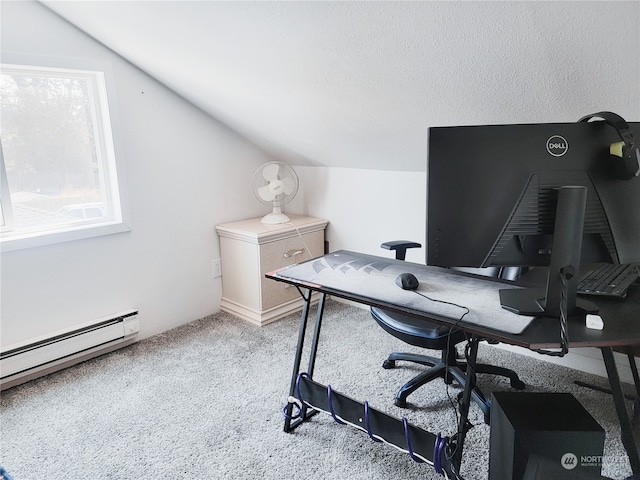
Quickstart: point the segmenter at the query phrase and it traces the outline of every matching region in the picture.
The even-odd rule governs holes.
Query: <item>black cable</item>
[[[435,302],[454,306],[466,310],[451,326],[447,335],[447,356],[451,347],[450,343],[451,339],[451,335],[458,325],[470,311],[468,307],[451,302],[432,298],[415,290],[414,293],[428,300]],[[451,440],[456,439],[460,433],[460,421],[457,408],[453,400],[450,395],[449,388],[449,384],[445,383],[447,396],[455,414],[456,420],[457,430]],[[453,458],[459,446],[457,443],[455,449],[446,456],[449,459]],[[468,353],[467,348],[469,345],[467,337],[467,345],[465,348],[465,360],[468,360]],[[445,370],[445,376],[448,376],[449,372],[448,371],[449,367],[447,363]]]
[[[556,356],[561,357],[568,353],[569,349],[568,326],[568,298],[567,294],[568,288],[568,281],[575,275],[575,269],[571,266],[565,266],[560,269],[561,287],[560,314],[560,340],[561,346],[560,350],[532,349],[532,351],[549,356]]]
[[[446,304],[461,308],[466,310],[466,311],[456,322],[453,326],[454,328],[462,319],[462,318],[470,312],[469,308],[452,302],[436,299],[430,297],[416,290],[413,290],[413,292],[420,296],[429,300],[435,302]]]
[[[465,316],[470,313],[470,309],[468,307],[464,306],[451,302],[432,298],[417,291],[413,291],[417,294],[431,301],[445,304],[454,306],[466,310],[458,320],[453,324],[451,326],[447,335],[447,355],[451,348],[450,340],[451,342],[451,335],[455,329]],[[449,390],[449,384],[446,384],[446,390],[447,396],[452,407],[456,415],[456,422],[459,423],[458,413],[452,398],[451,398]],[[449,366],[447,363],[445,370],[445,376],[448,376],[449,372]],[[466,352],[465,357],[466,359]],[[466,332],[465,335],[466,338]]]

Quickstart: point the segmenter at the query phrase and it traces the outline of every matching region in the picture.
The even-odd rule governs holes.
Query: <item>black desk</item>
[[[413,271],[418,277],[443,278],[448,289],[457,288],[449,280],[459,278],[462,286],[467,280],[483,286],[489,294],[495,289],[515,285],[510,282],[380,257],[339,250],[325,256],[267,274],[267,278],[291,284],[297,288],[305,301],[302,313],[290,387],[291,400],[285,408],[285,431],[290,431],[320,411],[332,414],[337,421],[345,421],[366,432],[376,441],[383,440],[406,449],[415,460],[422,460],[446,471],[451,478],[462,478],[459,473],[465,436],[468,428],[467,417],[472,389],[475,384],[474,368],[478,344],[482,339],[493,340],[530,349],[545,349],[560,348],[559,320],[551,318],[536,318],[522,331],[511,332],[489,327],[476,317],[472,322],[467,321],[468,315],[460,322],[456,317],[457,313],[448,311],[431,312],[408,297],[394,283],[398,271]],[[312,380],[326,294],[364,304],[392,310],[465,330],[470,336],[467,380],[460,404],[460,416],[457,435],[447,446],[456,454],[449,456],[443,454],[443,442],[440,436],[407,424],[406,419],[398,420],[342,395]],[[625,300],[595,298],[605,325],[602,331],[586,329],[583,318],[569,318],[569,348],[596,347],[601,348],[621,429],[623,443],[628,455],[635,478],[640,480],[640,460],[611,347],[629,347],[640,344],[640,288],[633,287]],[[320,293],[309,359],[306,370],[301,370],[302,356],[313,290]],[[293,418],[295,395],[311,401],[300,405],[298,418]],[[640,387],[633,357],[629,356],[636,383],[636,390],[640,398]],[[478,308],[482,310],[485,306],[481,301]]]

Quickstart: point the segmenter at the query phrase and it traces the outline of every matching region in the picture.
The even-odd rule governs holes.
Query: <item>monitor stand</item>
[[[586,187],[580,186],[562,186],[558,192],[558,199],[554,229],[554,234],[549,271],[546,288],[504,289],[499,291],[502,307],[515,313],[526,315],[545,316],[559,318],[563,292],[566,296],[567,314],[598,312],[597,306],[591,302],[577,298],[577,288],[587,191]]]

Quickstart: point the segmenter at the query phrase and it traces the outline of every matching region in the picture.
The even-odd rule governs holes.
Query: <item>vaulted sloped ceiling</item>
[[[284,160],[294,164],[416,171],[425,169],[428,127],[437,125],[571,121],[604,107],[624,115],[639,116],[640,2],[628,2],[500,2],[226,2],[204,1],[43,1],[46,6],[250,140]]]

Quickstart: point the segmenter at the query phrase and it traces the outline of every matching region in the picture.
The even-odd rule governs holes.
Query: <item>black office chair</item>
[[[386,369],[394,368],[398,360],[416,363],[432,367],[413,378],[402,387],[396,395],[395,405],[406,408],[408,395],[423,385],[437,378],[443,378],[446,384],[450,384],[455,380],[464,388],[466,364],[457,360],[456,345],[466,340],[465,332],[458,330],[451,331],[450,326],[445,326],[375,307],[371,307],[371,312],[374,319],[388,333],[411,345],[433,350],[441,350],[441,358],[411,353],[392,352],[382,367]],[[516,389],[524,389],[525,385],[512,370],[501,367],[477,363],[475,372],[504,376],[510,379],[510,386]],[[382,244],[382,248],[395,251],[396,259],[405,260],[406,249],[420,247],[419,243],[403,241],[395,241]],[[472,399],[481,407],[485,421],[488,425],[490,418],[490,403],[479,388],[475,387],[472,392]],[[486,273],[497,277],[500,272],[497,268]],[[509,270],[509,275],[513,276],[513,270]]]

